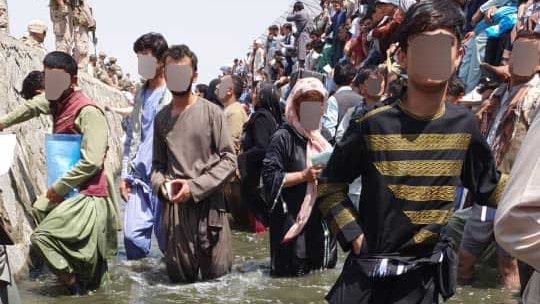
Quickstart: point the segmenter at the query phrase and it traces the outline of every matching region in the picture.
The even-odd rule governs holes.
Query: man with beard
[[[125,211],[124,230],[124,241],[127,258],[131,260],[140,259],[146,257],[150,251],[152,230],[154,229],[160,248],[163,252],[163,240],[162,235],[159,231],[159,223],[161,207],[158,197],[151,189],[152,152],[154,132],[154,119],[157,113],[166,105],[170,103],[172,97],[166,86],[164,72],[164,66],[161,59],[168,47],[167,40],[159,33],[149,33],[140,37],[135,43],[133,49],[139,59],[139,73],[146,83],[136,94],[134,102],[134,109],[132,115],[132,128],[128,128],[126,139],[126,148],[124,152],[122,179],[120,186],[120,194],[127,203]]]
[[[192,93],[191,88],[197,76],[198,61],[196,56],[186,45],[172,46],[163,56],[167,85],[173,96],[173,101],[157,114],[155,122],[152,180],[153,189],[164,201],[162,217],[165,237],[165,259],[167,271],[173,282],[194,282],[198,280],[211,280],[222,276],[230,272],[232,264],[231,234],[225,208],[223,186],[235,171],[236,157],[223,111],[216,105]]]

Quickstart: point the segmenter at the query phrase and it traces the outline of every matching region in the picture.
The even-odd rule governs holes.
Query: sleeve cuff
[[[319,190],[319,209],[323,217],[329,225],[332,232],[336,237],[345,252],[351,250],[351,243],[359,236],[363,233],[363,231],[358,222],[357,214],[347,195],[347,186],[339,184],[324,184]]]
[[[498,206],[499,203],[501,199],[505,189],[508,182],[509,176],[505,174],[501,174],[500,178],[497,185],[495,189],[492,193],[488,201],[489,204],[493,206]]]
[[[56,182],[52,187],[52,188],[59,196],[64,197],[74,188],[62,182]]]

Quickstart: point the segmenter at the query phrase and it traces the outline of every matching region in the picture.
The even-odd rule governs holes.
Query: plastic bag
[[[52,187],[56,181],[61,178],[73,168],[79,161],[81,157],[80,153],[81,143],[81,135],[61,134],[47,134],[45,141],[45,153],[47,168],[47,184],[48,188]],[[66,197],[67,198],[75,197],[78,193],[78,189],[73,189]]]

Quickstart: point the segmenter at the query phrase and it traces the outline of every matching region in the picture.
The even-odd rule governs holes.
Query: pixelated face
[[[461,58],[458,52],[457,39],[453,33],[443,29],[427,32],[425,32],[412,38],[409,42],[409,45],[406,54],[407,57],[406,62],[407,71],[409,79],[419,85],[424,86],[437,86],[445,84],[449,80],[459,64]]]
[[[44,83],[45,89],[45,96],[47,100],[52,101],[57,101],[63,95],[65,91],[69,89],[71,85],[71,78],[69,74],[63,70],[59,69],[50,69],[46,68],[45,71]]]
[[[533,76],[538,69],[540,65],[540,41],[536,40],[519,38],[513,45],[512,53],[509,66],[511,75],[519,77],[529,77]]]

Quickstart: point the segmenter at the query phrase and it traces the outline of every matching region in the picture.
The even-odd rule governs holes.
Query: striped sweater
[[[420,257],[431,254],[443,227],[452,215],[456,189],[460,185],[468,188],[478,203],[495,207],[504,189],[506,178],[498,172],[490,149],[480,132],[477,121],[471,112],[459,106],[447,105],[437,114],[429,118],[417,118],[399,102],[392,105],[376,109],[351,124],[342,141],[338,143],[320,181],[318,206],[345,250],[350,249],[351,242],[364,232],[365,238],[364,250],[370,255],[394,255]],[[348,200],[344,201],[347,185],[362,175],[362,191],[359,210],[355,209]]]

